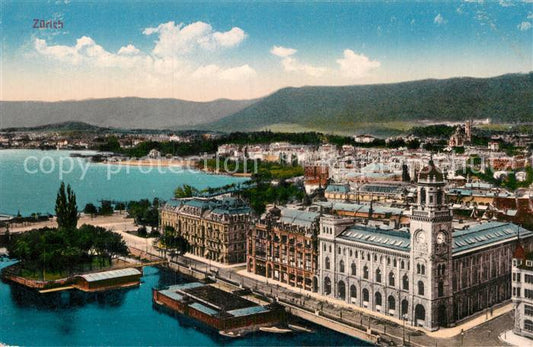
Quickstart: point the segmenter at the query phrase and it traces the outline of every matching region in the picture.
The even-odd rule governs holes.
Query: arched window
[[[324,294],[327,295],[331,293],[331,279],[330,281],[329,277],[325,277],[324,282]]]
[[[438,284],[438,297],[440,297],[444,296],[444,288],[443,283],[441,280]]]
[[[357,274],[356,268],[356,264],[354,263],[352,263],[351,266],[351,274],[352,276],[356,276]]]
[[[363,300],[364,302],[368,302],[369,300],[369,293],[368,289],[364,288],[366,289],[363,289]]]
[[[363,269],[363,275],[364,279],[368,279],[369,276],[368,267],[365,265]]]
[[[393,272],[391,271],[389,274],[389,286],[390,286],[394,287],[395,285],[395,276]]]
[[[403,260],[402,260],[400,264],[400,268],[403,269],[405,268],[405,264]]]
[[[330,269],[330,261],[329,257],[326,257],[325,260],[325,269],[328,270]]]
[[[388,309],[391,310],[395,310],[395,298],[391,295],[390,297],[389,295],[388,302]]]
[[[403,281],[402,279],[403,285],[403,289],[405,290],[409,290],[409,280],[407,275],[406,273],[403,277]]]
[[[382,297],[380,292],[376,292],[375,295],[375,305],[378,306],[378,305],[381,306],[382,304]]]
[[[342,259],[339,264],[339,269],[341,273],[344,273],[344,262]]]
[[[420,264],[417,264],[417,274],[420,274],[421,273],[421,269]]]
[[[425,265],[421,265],[421,274],[424,275],[425,273]]]
[[[426,201],[426,192],[424,188],[421,188],[420,193],[420,203],[421,205],[425,205]]]
[[[376,282],[381,283],[381,271],[382,270],[378,269],[376,271],[376,279],[375,277]]]
[[[357,292],[356,287],[355,285],[351,285],[350,290],[350,297],[354,299],[357,298]]]
[[[424,321],[425,319],[425,308],[420,304],[418,304],[415,308],[415,318],[416,320],[420,320]]]
[[[422,295],[424,295],[424,283],[422,281],[418,281],[418,295],[424,296]]]

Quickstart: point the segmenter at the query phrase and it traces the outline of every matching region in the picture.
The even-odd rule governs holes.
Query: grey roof
[[[237,309],[230,311],[226,312],[236,317],[256,314],[269,311],[268,310],[268,309],[262,306],[250,306],[252,307],[240,308],[242,309]]]
[[[365,184],[360,187],[360,191],[364,192],[379,193],[388,193],[388,194],[401,192],[402,188],[402,185],[398,184],[399,185],[383,184]]]
[[[346,193],[350,192],[350,190],[349,186],[342,184],[332,184],[328,185],[325,191],[326,192],[342,193]]]
[[[517,238],[519,231],[520,233],[520,237],[528,238],[533,236],[533,232],[519,227],[517,225],[510,223],[496,222],[491,222],[475,225],[463,230],[456,230],[453,234],[453,253],[458,253],[482,246],[486,246],[503,241],[509,241]]]
[[[480,247],[488,247],[496,243],[510,241],[518,237],[519,227],[514,224],[493,221],[472,226],[468,229],[460,230],[456,229],[453,233],[453,238],[452,253],[455,254]],[[356,225],[347,229],[340,234],[338,239],[356,242],[408,252],[410,249],[410,233],[397,230],[385,230],[367,226]],[[533,232],[520,227],[520,238],[528,238],[533,236]]]
[[[85,279],[88,282],[95,282],[104,280],[124,277],[136,275],[143,275],[138,269],[132,268],[124,268],[126,269],[121,269],[102,272],[88,274],[80,275],[80,277]]]
[[[202,304],[197,302],[194,303],[190,304],[189,307],[191,307],[199,311],[212,316],[217,314],[219,312]]]
[[[165,290],[161,290],[160,293],[172,299],[177,301],[181,301],[183,298],[184,297],[180,294],[176,292],[169,289]]]
[[[327,208],[331,208],[332,210],[341,211],[357,212],[364,213],[368,213],[371,205],[365,204],[348,203],[338,202],[315,202],[314,204]],[[375,205],[372,206],[374,213],[386,214],[389,213],[393,215],[398,215],[403,214],[404,210],[400,208],[397,208]]]
[[[317,222],[319,217],[320,217],[320,213],[300,210],[289,208],[280,208],[281,214],[280,222],[288,224],[292,224],[305,227],[311,227],[313,223]]]
[[[206,211],[210,211],[216,214],[248,214],[252,211],[249,206],[239,199],[228,197],[221,199],[192,197],[194,198],[172,199],[166,203],[165,208],[176,210],[188,207],[192,207],[197,211],[193,214],[200,214]]]
[[[340,239],[344,239],[349,241],[353,241],[370,245],[383,247],[396,250],[408,252],[410,249],[410,233],[406,232],[382,230],[377,228],[359,225],[355,225],[342,232],[339,236]]]

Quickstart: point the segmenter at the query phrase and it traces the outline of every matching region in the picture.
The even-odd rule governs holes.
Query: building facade
[[[527,253],[520,244],[515,251],[513,258],[512,277],[512,298],[514,310],[515,323],[513,331],[517,334],[526,337],[533,338],[533,252]]]
[[[190,253],[225,264],[242,263],[246,261],[246,236],[251,224],[251,209],[241,200],[227,197],[222,199],[193,197],[173,200],[166,203],[160,211],[160,223],[162,227],[170,226],[174,228],[178,234],[186,238],[190,245]]]
[[[287,208],[281,208],[274,207],[267,212],[256,224],[254,228],[249,231],[247,241],[247,270],[252,273],[299,288],[306,290],[317,290],[317,238],[320,214],[316,212]]]
[[[509,223],[491,222],[477,225],[461,230],[454,230],[452,226],[452,213],[445,202],[444,177],[431,162],[419,175],[416,204],[412,207],[409,230],[383,230],[363,225],[354,225],[349,218],[327,216],[321,218],[319,234],[319,292],[324,295],[343,300],[349,303],[401,319],[407,319],[411,324],[431,330],[452,325],[477,312],[510,298],[511,257],[517,240],[518,226]],[[522,230],[520,234],[524,242],[530,242],[533,233]]]

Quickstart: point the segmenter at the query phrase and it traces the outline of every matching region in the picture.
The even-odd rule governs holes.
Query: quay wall
[[[286,307],[288,312],[293,315],[303,319],[325,327],[338,332],[372,343],[377,344],[379,336],[360,330],[350,326],[316,314],[286,303],[281,303]]]

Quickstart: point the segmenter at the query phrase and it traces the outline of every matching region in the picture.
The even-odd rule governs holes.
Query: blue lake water
[[[247,179],[208,174],[175,168],[169,168],[122,166],[91,163],[81,158],[72,158],[68,155],[74,151],[7,150],[0,150],[0,213],[15,214],[19,211],[23,215],[28,215],[34,212],[45,213],[53,213],[56,195],[61,181],[71,184],[77,196],[78,209],[82,210],[87,202],[91,202],[98,206],[101,199],[120,201],[138,200],[144,198],[152,199],[156,197],[166,200],[172,197],[174,189],[183,184],[188,184],[200,189],[211,187],[217,187],[236,182],[242,182]]]
[[[151,295],[151,288],[185,282],[177,273],[146,266],[141,286],[137,288],[118,290],[97,294],[90,294],[74,291],[59,293],[39,294],[16,285],[0,282],[0,343],[14,345],[61,345],[78,346],[82,345],[131,346],[161,346],[165,345],[198,346],[230,345],[237,346],[267,346],[278,345],[289,346],[312,345],[347,345],[367,345],[360,341],[318,326],[310,325],[316,331],[312,333],[293,333],[281,335],[258,332],[238,339],[225,338],[204,325],[182,317],[176,317],[157,310],[152,306]],[[9,263],[0,261],[0,269]]]

